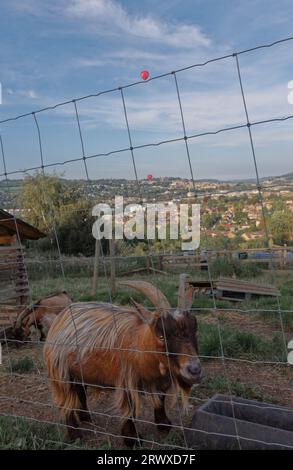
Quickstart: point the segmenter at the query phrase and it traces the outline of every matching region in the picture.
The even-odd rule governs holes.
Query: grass
[[[258,387],[248,385],[237,380],[229,380],[223,375],[213,376],[205,377],[199,387],[192,390],[191,396],[193,396],[196,398],[206,399],[207,396],[211,396],[217,393],[230,394],[241,397],[247,399],[263,401],[264,402],[277,403],[278,401],[274,396],[266,394]]]
[[[32,358],[28,356],[25,356],[18,359],[13,359],[8,367],[7,365],[7,369],[12,372],[23,374],[24,373],[28,373],[32,372],[35,368],[35,366],[34,362]]]
[[[222,356],[221,344],[219,332],[222,340],[223,352],[226,357],[241,358],[274,361],[286,362],[286,357],[282,335],[278,333],[274,333],[271,339],[268,340],[259,335],[226,327],[220,326],[220,332],[217,325],[203,323],[202,321],[199,321],[199,352],[201,356]]]
[[[59,450],[82,449],[87,449],[86,445],[79,440],[70,443],[66,443],[66,435],[62,428],[56,424],[38,422],[22,417],[0,416],[0,450]],[[98,446],[93,447],[101,450],[107,450],[112,448],[107,439],[99,441]]]
[[[220,276],[230,276],[235,275],[240,278],[252,278],[256,277],[260,275],[261,271],[256,263],[252,264],[244,264],[237,260],[230,261],[227,257],[223,256],[210,263],[210,271],[213,278],[216,278]]]
[[[41,279],[31,281],[31,285],[32,297],[34,301],[54,292],[65,288],[71,296],[74,302],[79,301],[90,301],[94,300],[110,302],[109,284],[108,280],[101,276],[98,283],[98,293],[96,297],[92,297],[92,280],[91,276],[75,276],[66,275],[64,279],[60,277]],[[224,300],[216,300],[216,307],[220,309],[238,309],[252,311],[255,316],[257,311],[258,318],[265,322],[277,325],[280,325],[280,316],[278,310],[278,305],[275,298],[264,298],[266,297],[248,301],[244,301],[238,304]],[[284,273],[280,270],[277,274],[276,283],[281,291],[280,304],[282,318],[285,328],[293,328],[293,273]],[[159,287],[171,303],[172,307],[176,307],[177,303],[178,275],[174,273],[166,276],[156,274],[154,275],[127,276],[129,278],[146,280],[152,282]],[[128,305],[130,296],[147,307],[151,306],[144,296],[132,289],[121,288],[118,284],[116,295],[111,299],[115,304]],[[205,295],[200,295],[194,299],[193,308],[204,311],[214,308],[213,300]],[[269,273],[264,273],[258,282],[263,283],[271,283],[271,278]],[[206,273],[198,271],[191,277],[201,279],[207,277]],[[121,280],[127,279],[127,277],[122,277]],[[276,312],[269,311],[274,309]]]
[[[275,298],[265,298],[265,297],[249,301],[249,302],[246,301],[242,303],[242,309],[251,309],[260,310],[259,316],[262,320],[270,322],[274,324],[280,324],[280,313],[281,313],[283,324],[287,327],[293,327],[293,283],[292,276],[288,275],[287,280],[283,274],[279,273],[277,285],[281,293],[279,301]],[[280,306],[280,312],[278,311]],[[270,312],[271,309],[274,312]]]
[[[6,449],[15,450],[24,450],[28,449],[33,450],[42,450],[49,449],[55,450],[68,448],[64,442],[64,436],[60,433],[57,425],[29,421],[24,418],[19,418],[0,416],[0,449],[2,450]]]

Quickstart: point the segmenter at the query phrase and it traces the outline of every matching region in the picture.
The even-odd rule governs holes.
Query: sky
[[[0,80],[2,87],[2,103],[0,107],[0,121],[65,101],[140,81],[140,72],[147,69],[152,77],[293,35],[293,5],[291,0],[248,0],[244,2],[229,0],[145,0],[138,2],[134,0],[0,0]],[[196,67],[176,73],[187,136],[196,135],[246,123],[235,58],[231,57],[200,67]],[[86,160],[89,178],[134,178],[133,162],[129,150],[105,156],[101,154],[129,148],[129,140],[120,90],[77,102],[85,156],[92,157]],[[239,60],[250,123],[293,114],[293,105],[288,100],[290,82],[293,78],[293,40],[270,48],[240,55]],[[168,76],[123,89],[133,147],[180,138],[184,135],[174,76]],[[208,178],[231,179],[254,178],[255,170],[247,128],[188,139],[191,164],[195,179]],[[87,175],[82,161],[54,165],[82,157],[83,153],[73,102],[36,115],[41,137],[43,158],[47,173],[55,171],[67,178],[83,178]],[[252,126],[252,132],[260,176],[281,175],[292,171],[293,118],[282,122]],[[23,177],[23,171],[40,165],[40,150],[37,125],[31,116],[0,124],[7,171],[11,178]],[[191,177],[184,140],[176,142],[136,149],[134,153],[138,177],[144,179],[146,175]],[[0,173],[5,172],[0,163]]]

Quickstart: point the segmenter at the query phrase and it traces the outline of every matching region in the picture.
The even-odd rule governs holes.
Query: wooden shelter
[[[221,278],[212,281],[206,280],[189,280],[185,283],[192,286],[196,295],[203,294],[212,297],[214,292],[215,298],[220,300],[239,301],[249,300],[265,296],[266,297],[279,297],[281,294],[279,290],[272,286],[260,284],[249,281],[245,281],[236,279],[219,277]]]
[[[29,302],[29,287],[24,255],[24,250],[22,246],[22,241],[27,240],[36,240],[47,236],[34,227],[2,209],[0,209],[0,331],[7,328],[12,327],[17,316]]]

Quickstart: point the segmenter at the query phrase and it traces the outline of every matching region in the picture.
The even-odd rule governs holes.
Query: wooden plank
[[[281,295],[280,291],[274,287],[270,286],[256,284],[248,281],[242,281],[230,279],[220,279],[215,282],[215,285],[218,290],[234,292],[254,294],[260,295],[279,296]]]
[[[186,263],[166,263],[166,265],[163,261],[163,267],[166,269],[170,267],[170,268],[174,267],[178,267],[178,268],[182,266],[183,264],[186,265]],[[208,265],[204,263],[203,263],[194,263],[190,266],[195,267],[203,267]]]
[[[219,300],[225,300],[238,302],[242,302],[246,299],[240,298],[231,297],[225,296],[221,296],[216,298]]]
[[[6,253],[19,253],[24,252],[24,249],[21,247],[14,247],[10,246],[8,247],[4,246],[0,246],[0,256],[1,256]]]
[[[243,301],[245,297],[248,298],[252,295],[267,296],[271,296],[275,297],[281,295],[279,290],[272,286],[266,286],[253,283],[249,281],[243,281],[227,278],[229,279],[221,279],[212,281],[212,287],[210,282],[206,281],[188,280],[187,283],[191,285],[195,288],[202,289],[210,289],[212,288],[218,292],[217,298],[230,300]],[[240,298],[229,296],[229,291],[232,295],[232,292],[240,294],[245,294],[244,298],[240,299]]]
[[[21,299],[23,297],[28,297],[29,293],[28,291],[24,291],[24,292],[6,297],[1,297],[0,300],[1,304],[3,301],[3,303],[9,301]]]

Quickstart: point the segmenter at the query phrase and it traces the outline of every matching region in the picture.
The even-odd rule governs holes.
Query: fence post
[[[98,280],[99,269],[99,265],[100,247],[100,240],[96,239],[95,244],[94,266],[93,276],[92,295],[94,298],[97,294]]]
[[[109,240],[110,256],[110,284],[111,292],[112,296],[115,296],[116,292],[116,285],[115,266],[115,241],[112,239]]]
[[[160,255],[158,257],[158,270],[162,271],[163,269],[163,257],[164,256]]]
[[[147,252],[146,261],[146,266],[147,274],[150,274],[150,256],[149,252]]]
[[[287,260],[287,249],[286,251],[287,244],[284,244],[284,248],[285,248],[281,253],[282,258],[283,262],[283,269],[285,269]]]

